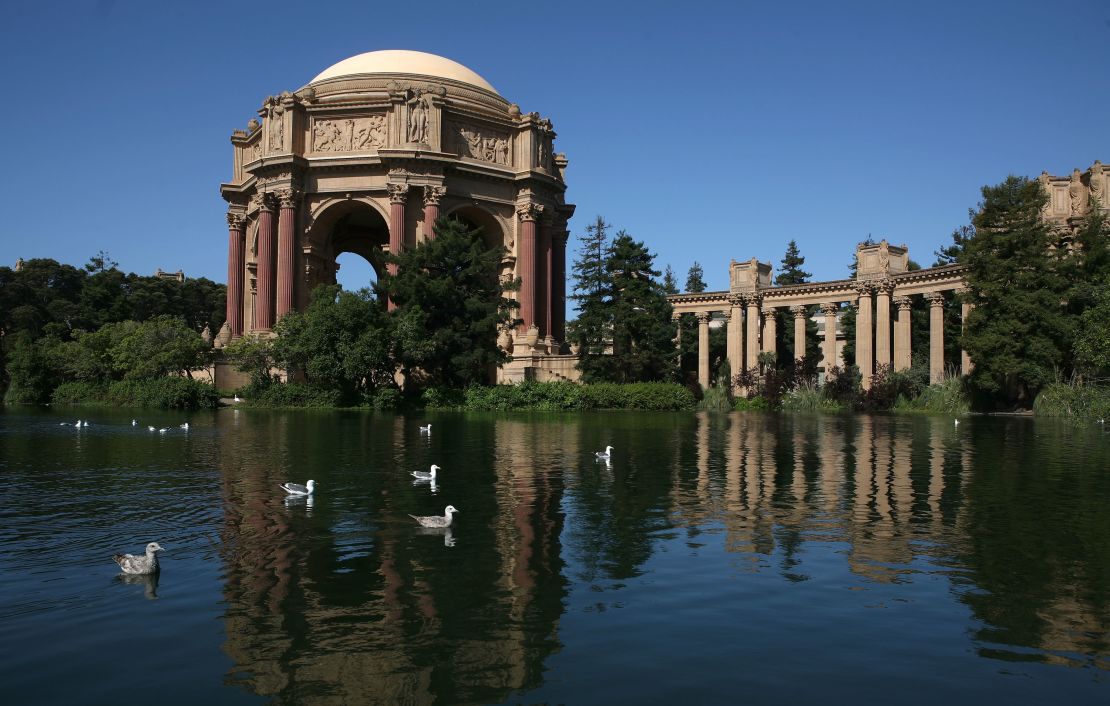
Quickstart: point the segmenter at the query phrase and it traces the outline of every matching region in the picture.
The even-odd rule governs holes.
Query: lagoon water
[[[162,704],[233,703],[532,704],[691,703],[1110,704],[1110,435],[1101,428],[1021,418],[862,417],[621,413],[559,414],[435,414],[413,417],[336,412],[270,412],[228,409],[186,416],[160,412],[9,410],[0,412],[0,674],[7,704],[110,704],[138,697]],[[116,551],[139,552],[148,540],[165,546],[159,577],[123,580],[110,557]],[[448,503],[460,510],[451,533],[420,530],[407,514],[439,514]],[[279,483],[316,479],[315,498],[287,501]],[[442,467],[435,489],[409,475],[434,463]],[[615,449],[609,466],[593,458],[608,444]],[[87,415],[90,427],[60,426]],[[165,434],[147,432],[146,424],[170,427]]]

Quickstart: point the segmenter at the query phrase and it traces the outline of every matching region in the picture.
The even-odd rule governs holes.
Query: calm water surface
[[[7,704],[114,704],[140,693],[158,703],[512,704],[719,703],[1110,704],[1110,432],[1030,419],[942,418],[605,413],[568,415],[435,414],[420,418],[349,413],[273,413],[232,409],[186,417],[164,413],[104,411],[55,413],[8,409],[0,421],[0,670]],[[123,580],[110,556],[157,540],[166,548],[157,580]],[[451,533],[418,530],[408,514],[438,514],[449,503],[460,510]],[[287,501],[278,483],[313,478],[319,484],[313,501]],[[437,486],[414,484],[410,473],[441,465]],[[611,465],[595,462],[594,450],[615,446]],[[90,427],[60,426],[87,415]],[[147,432],[146,424],[170,427],[165,434]]]

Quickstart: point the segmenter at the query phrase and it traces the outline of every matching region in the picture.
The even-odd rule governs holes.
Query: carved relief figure
[[[378,148],[385,144],[385,116],[376,115],[371,117],[334,120],[316,120],[313,127],[313,151],[322,152],[332,151],[337,152]]]
[[[484,130],[473,126],[454,123],[449,123],[448,129],[453,138],[453,148],[459,155],[497,164],[508,165],[509,161],[509,139],[507,133],[502,133]]]
[[[1104,191],[1103,184],[1103,166],[1101,162],[1096,160],[1090,171],[1090,189],[1092,197],[1098,199],[1101,205],[1105,207],[1103,191]]]
[[[409,108],[408,141],[414,143],[428,143],[428,110],[426,104],[426,99],[420,90],[413,90],[411,98],[407,101]]]

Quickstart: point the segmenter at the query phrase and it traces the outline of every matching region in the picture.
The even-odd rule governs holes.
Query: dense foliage
[[[624,384],[600,383],[583,385],[563,382],[527,382],[516,385],[472,386],[460,394],[452,395],[436,389],[429,389],[424,396],[424,402],[429,407],[481,410],[538,410],[553,411],[599,409],[621,409],[667,411],[689,410],[694,408],[695,400],[691,392],[683,386],[671,383],[646,383]]]
[[[6,403],[48,401],[57,386],[69,382],[104,386],[116,381],[150,379],[176,373],[187,376],[205,364],[208,347],[199,333],[206,328],[213,333],[222,325],[225,308],[225,287],[205,279],[176,280],[122,273],[105,253],[98,254],[82,269],[47,259],[29,259],[18,268],[0,267],[0,379]]]

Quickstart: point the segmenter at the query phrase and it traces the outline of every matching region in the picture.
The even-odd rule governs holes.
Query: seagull
[[[168,428],[161,428],[157,431],[161,434],[163,434],[167,432],[168,430]]]
[[[419,431],[422,433],[430,433],[432,426],[430,422],[428,425],[419,427]]]
[[[133,426],[133,427],[137,425],[137,421],[136,419],[132,419],[131,422],[131,426]]]
[[[78,419],[75,424],[74,426],[77,428],[83,427],[82,426],[82,420]]]
[[[236,395],[235,395],[233,400],[235,403],[239,403],[241,401],[239,397]]]
[[[453,518],[453,514],[458,512],[453,506],[449,505],[445,508],[445,516],[419,516],[409,515],[422,526],[428,528],[447,528],[451,526]]]
[[[314,480],[308,480],[307,485],[303,485],[289,482],[283,484],[279,486],[289,494],[296,496],[311,496],[314,491],[315,484]]]
[[[595,455],[598,460],[604,460],[608,461],[611,457],[611,455],[613,448],[612,446],[606,446],[605,451],[601,452],[595,452]]]
[[[148,429],[150,432],[154,432],[158,430],[153,426],[149,424]]]
[[[181,424],[180,427],[180,428],[186,430],[186,432],[189,428],[189,426],[188,422]]]
[[[954,422],[954,426],[958,426],[959,424],[959,419],[955,419]]]
[[[164,549],[156,542],[147,543],[144,557],[127,554],[116,554],[112,556],[114,560],[126,574],[144,575],[157,573],[159,569],[159,564],[155,553]]]
[[[80,425],[80,426],[85,427],[89,426],[89,422],[86,420],[84,420]]]
[[[434,464],[431,467],[430,472],[419,471],[415,471],[410,474],[418,480],[427,481],[434,481],[436,478],[437,472],[440,468]]]

